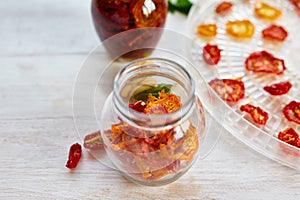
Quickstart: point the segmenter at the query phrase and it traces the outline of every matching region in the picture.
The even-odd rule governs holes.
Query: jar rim
[[[166,118],[173,119],[171,123],[174,123],[174,121],[182,120],[184,115],[186,115],[191,109],[194,104],[195,92],[195,82],[190,74],[187,69],[177,62],[164,58],[155,57],[151,58],[143,58],[137,59],[128,63],[120,69],[115,77],[114,82],[114,99],[118,106],[118,111],[127,117],[130,121],[136,119],[139,121],[144,121],[166,119]],[[120,91],[121,87],[118,81],[120,80],[123,74],[135,64],[142,63],[142,62],[146,63],[148,61],[158,61],[172,65],[177,67],[176,71],[183,74],[189,81],[189,89],[188,94],[186,99],[178,110],[169,113],[163,114],[144,114],[129,108],[127,104],[123,100],[119,92],[115,91]],[[164,126],[167,124],[163,124]],[[152,63],[155,64],[157,63]]]

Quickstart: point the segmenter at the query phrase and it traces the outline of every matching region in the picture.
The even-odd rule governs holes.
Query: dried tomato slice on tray
[[[286,105],[283,109],[282,111],[285,117],[290,121],[300,124],[300,102],[292,101]]]
[[[209,82],[209,84],[220,97],[224,100],[228,102],[236,102],[243,98],[245,94],[245,87],[243,82],[239,79],[221,79],[215,78]]]
[[[277,18],[281,16],[282,12],[281,10],[266,3],[262,2],[256,2],[254,12],[255,10],[256,15],[260,17],[261,18],[271,20],[276,20]]]
[[[270,53],[266,51],[258,51],[260,52],[255,52],[250,54],[245,61],[245,66],[247,70],[255,72],[262,72],[278,74],[282,74],[286,69],[285,65],[284,60],[277,58]]]
[[[198,25],[197,29],[197,33],[202,36],[205,36],[212,37],[217,35],[217,25],[215,24],[202,24]]]
[[[218,14],[223,14],[221,15],[225,14],[230,11],[233,5],[233,3],[229,1],[225,1],[221,2],[221,3],[217,5],[215,12]]]
[[[282,95],[288,93],[292,86],[292,85],[289,81],[285,81],[285,82],[274,83],[274,84],[263,87],[265,88],[263,89],[272,95],[277,95],[275,96]]]
[[[288,35],[288,33],[284,28],[284,27],[277,25],[273,24],[269,26],[262,31],[262,37],[265,39],[279,41],[284,41]]]
[[[259,107],[255,106],[251,104],[245,104],[240,107],[240,110],[246,112],[250,114],[254,122],[258,124],[265,125],[267,122],[269,117],[267,112],[262,109]]]
[[[299,134],[292,128],[286,128],[286,129],[278,134],[278,139],[279,139],[287,143],[297,147],[300,148],[300,141]]]
[[[290,0],[290,1],[294,6],[296,10],[297,11],[299,16],[300,16],[300,0]]]
[[[203,54],[202,55],[205,62],[209,65],[214,65],[218,64],[219,60],[220,62],[221,56],[221,51],[222,51],[217,45],[213,45],[207,44],[208,45],[204,46],[203,50]]]
[[[226,31],[228,35],[238,38],[250,38],[253,36],[255,29],[255,27],[253,23],[249,20],[245,19],[246,20],[242,20],[228,21],[226,24]]]

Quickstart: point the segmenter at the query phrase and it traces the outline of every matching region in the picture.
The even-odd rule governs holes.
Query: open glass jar
[[[106,152],[108,156],[118,170],[122,172],[125,176],[134,182],[144,185],[153,186],[157,186],[166,184],[175,181],[189,169],[197,158],[201,144],[204,138],[206,125],[205,120],[204,110],[200,101],[195,95],[195,84],[189,73],[180,65],[170,60],[158,58],[149,58],[147,59],[140,59],[130,63],[121,69],[115,78],[113,92],[109,95],[103,108],[100,120],[100,128]],[[133,101],[133,98],[146,91],[150,92],[146,96],[147,100],[143,99],[144,103],[149,104],[149,97],[159,99],[163,95],[170,95],[161,101],[157,101],[149,108],[150,112],[145,112],[146,108],[142,111],[129,106],[141,101]],[[169,112],[168,107],[174,107],[174,99],[179,98],[181,103],[177,110]],[[157,97],[155,97],[155,91],[160,85],[163,89],[156,93]],[[159,102],[164,105],[159,105]]]
[[[118,40],[114,43],[104,47],[113,55],[118,55],[125,50],[131,51],[121,56],[121,58],[128,60],[147,56],[151,53],[152,49],[142,49],[140,48],[146,45],[155,46],[161,35],[161,31],[149,32],[142,28],[148,27],[159,28],[165,27],[164,26],[168,11],[168,0],[92,0],[92,4],[91,11],[95,29],[101,41],[103,41],[114,35],[118,34]],[[127,30],[138,29],[139,31],[126,33]]]

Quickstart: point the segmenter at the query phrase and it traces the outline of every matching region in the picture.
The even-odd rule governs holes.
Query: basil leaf
[[[156,87],[145,90],[136,94],[132,96],[133,99],[139,101],[139,100],[146,101],[148,97],[148,96],[150,93],[157,98],[159,97],[159,91],[160,93],[163,89],[166,93],[170,93],[171,91],[171,89],[172,85],[168,84],[158,84]]]
[[[176,11],[180,12],[186,15],[188,15],[189,11],[193,4],[188,0],[178,0],[175,2],[171,0],[168,0],[169,10],[172,14],[173,13]]]

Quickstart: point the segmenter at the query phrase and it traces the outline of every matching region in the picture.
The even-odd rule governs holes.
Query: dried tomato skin
[[[285,117],[290,121],[300,124],[300,102],[292,101],[286,105],[283,109],[282,111]]]
[[[245,88],[244,84],[241,80],[233,79],[221,79],[215,78],[209,82],[209,84],[221,98],[227,102],[236,102],[243,98],[245,94]]]
[[[240,107],[240,110],[246,112],[250,114],[254,122],[258,124],[264,125],[267,123],[269,116],[268,118],[268,113],[263,110],[259,107],[254,106],[250,104],[245,104]]]
[[[81,157],[82,151],[81,145],[77,143],[74,144],[70,147],[68,159],[66,166],[67,168],[72,169],[76,168],[79,161]]]
[[[215,12],[218,14],[224,14],[230,11],[233,5],[233,3],[229,1],[225,1],[221,2],[221,3],[217,5]]]
[[[285,40],[288,35],[288,33],[284,28],[284,27],[273,24],[269,26],[262,31],[262,35],[264,39],[274,40],[277,41],[281,41],[281,42]]]
[[[288,128],[278,134],[278,139],[287,143],[294,146],[299,147],[299,134],[292,128]]]
[[[263,89],[272,95],[278,96],[281,95],[288,93],[291,88],[292,88],[292,84],[288,81],[284,82],[281,82],[277,83],[267,86],[263,87],[265,88]]]
[[[209,65],[217,65],[219,62],[221,58],[221,51],[222,51],[217,45],[213,45],[207,44],[207,45],[203,47],[203,51],[202,56],[204,61]]]
[[[286,69],[285,65],[284,60],[274,57],[272,54],[266,51],[260,51],[258,52],[254,52],[249,55],[245,61],[245,66],[248,71],[259,72],[271,73],[278,74],[278,75],[283,73]]]

